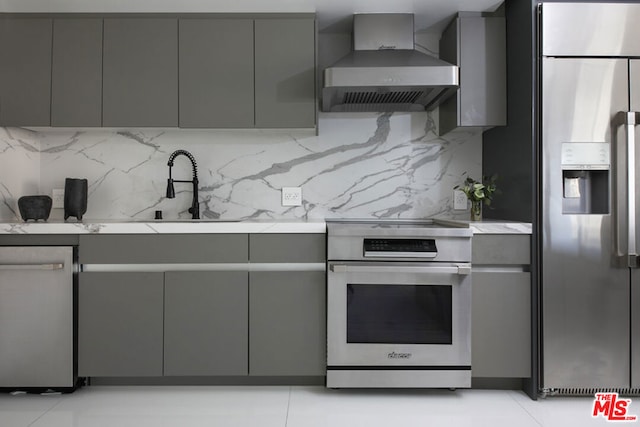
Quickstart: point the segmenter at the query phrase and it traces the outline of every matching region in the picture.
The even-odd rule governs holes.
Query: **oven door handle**
[[[385,265],[373,265],[364,263],[362,264],[330,264],[329,268],[331,272],[338,273],[345,273],[349,272],[360,273],[410,273],[433,274],[450,274],[467,275],[471,274],[471,263],[458,263],[445,266],[407,266]]]

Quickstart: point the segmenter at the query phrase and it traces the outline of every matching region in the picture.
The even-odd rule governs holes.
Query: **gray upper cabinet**
[[[506,39],[505,18],[498,16],[484,16],[480,13],[470,12],[461,12],[444,31],[440,43],[440,58],[459,66],[459,89],[457,93],[442,103],[439,110],[439,134],[443,135],[457,128],[474,127],[485,129],[489,127],[506,125]]]
[[[261,128],[314,127],[316,122],[315,77],[315,20],[311,19],[261,19],[255,21],[255,126]]]
[[[126,126],[153,127],[178,127],[178,18],[114,18],[104,20],[103,71],[103,126],[110,127]]]
[[[45,18],[0,18],[0,86],[0,126],[50,126],[52,32],[52,20]]]
[[[102,125],[102,41],[103,19],[69,19],[55,19],[53,23],[53,48],[51,100],[51,125],[65,127],[77,126],[82,127],[98,127]]]
[[[249,128],[254,126],[254,62],[253,19],[180,19],[179,24],[179,77],[180,127],[195,128]]]
[[[312,14],[278,15],[246,14],[96,15],[53,14],[49,17],[13,14],[0,17],[0,126],[124,127],[245,128],[312,128],[316,126],[316,54],[315,19]]]

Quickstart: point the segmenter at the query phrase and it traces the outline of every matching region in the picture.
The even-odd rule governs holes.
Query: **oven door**
[[[356,370],[360,369],[379,370],[464,371],[470,382],[471,356],[471,267],[470,263],[413,263],[391,262],[329,262],[327,299],[328,371]]]

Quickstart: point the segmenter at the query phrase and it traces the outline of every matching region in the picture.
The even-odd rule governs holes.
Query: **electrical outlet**
[[[466,210],[467,208],[467,198],[464,192],[460,190],[454,190],[453,201],[454,201],[453,206],[454,210]]]
[[[282,187],[282,206],[302,206],[302,194],[301,187]]]
[[[52,192],[52,208],[64,208],[64,189],[53,189]]]

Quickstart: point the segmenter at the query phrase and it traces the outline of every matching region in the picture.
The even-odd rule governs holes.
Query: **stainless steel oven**
[[[458,388],[471,387],[471,230],[434,221],[406,222],[352,221],[329,221],[328,226],[327,325],[327,386],[332,388],[353,387],[391,387]]]

